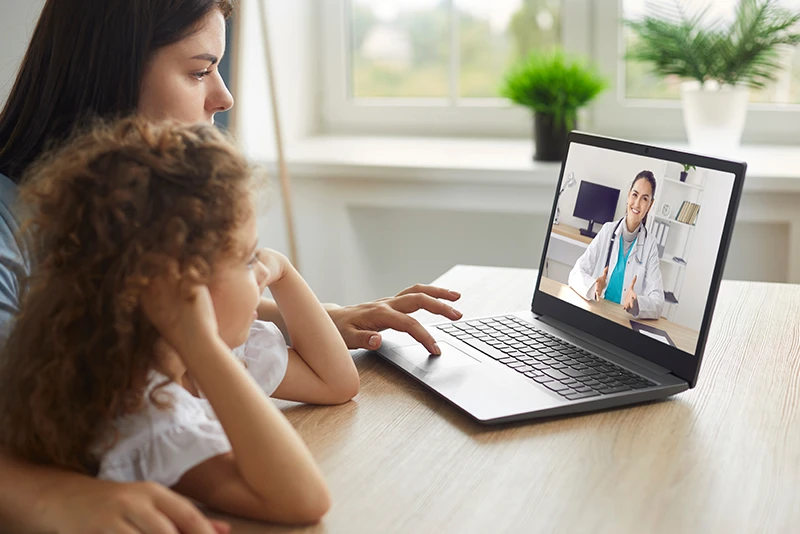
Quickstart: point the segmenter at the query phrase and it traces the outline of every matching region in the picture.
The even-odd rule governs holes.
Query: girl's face
[[[220,336],[229,347],[234,348],[244,344],[249,334],[250,327],[257,316],[256,310],[263,292],[266,288],[267,271],[256,255],[256,249],[258,238],[254,205],[247,206],[251,213],[247,221],[235,232],[233,247],[230,254],[221,259],[215,267],[214,275],[209,287],[217,319]]]
[[[217,70],[225,52],[225,21],[221,12],[215,8],[201,21],[199,30],[187,38],[157,50],[146,66],[142,81],[138,110],[139,114],[151,120],[171,119],[187,123],[213,122],[215,113],[231,109],[234,100]]]
[[[642,220],[647,214],[653,203],[653,192],[650,182],[646,179],[638,179],[633,185],[628,195],[627,216],[629,229],[638,227]]]

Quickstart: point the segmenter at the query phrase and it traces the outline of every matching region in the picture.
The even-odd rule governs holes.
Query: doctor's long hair
[[[654,175],[652,171],[647,170],[643,170],[637,175],[631,184],[629,190],[629,194],[633,189],[633,188],[637,182],[642,179],[647,180],[651,186],[652,190],[651,201],[649,209],[648,207],[648,212],[645,216],[642,221],[642,225],[646,226],[649,212],[652,207],[654,203],[655,196],[656,190],[656,180]],[[627,214],[627,202],[626,204],[626,216]]]
[[[20,311],[0,360],[0,447],[12,455],[34,463],[55,466],[92,475],[97,473],[102,446],[114,445],[109,430],[114,420],[141,408],[151,371],[158,361],[153,348],[159,334],[141,310],[140,297],[152,280],[176,267],[183,284],[207,283],[213,277],[216,260],[235,246],[235,231],[250,214],[251,169],[245,159],[213,125],[152,125],[136,118],[97,128],[73,140],[32,166],[20,194],[33,211],[28,225],[37,248],[33,253],[35,268],[25,282]],[[167,405],[151,395],[158,406]]]

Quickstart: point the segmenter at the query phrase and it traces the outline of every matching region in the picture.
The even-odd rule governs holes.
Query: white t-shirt
[[[157,400],[163,399],[171,402],[168,408],[160,409],[151,402],[149,394],[154,387],[169,380],[162,374],[152,370],[150,383],[144,396],[144,407],[138,412],[119,419],[113,425],[119,433],[119,440],[102,457],[98,478],[122,482],[143,481],[154,481],[169,487],[177,483],[188,470],[213,457],[231,451],[231,445],[209,402],[205,399],[195,397],[180,385],[172,381],[154,394]],[[274,324],[256,320],[251,328],[247,342],[233,351],[234,355],[245,362],[247,369],[266,394],[271,395],[283,380],[288,363],[288,352],[282,333]]]

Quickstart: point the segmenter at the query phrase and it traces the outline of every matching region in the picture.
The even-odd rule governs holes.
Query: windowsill
[[[304,139],[291,145],[287,151],[287,159],[291,173],[299,177],[376,179],[412,181],[517,184],[553,183],[560,170],[560,164],[532,161],[533,143],[531,139],[480,139],[354,136],[319,136]],[[743,146],[734,158],[748,162],[748,168],[745,191],[800,192],[800,149],[794,146]],[[680,150],[688,150],[688,146],[677,143],[667,143],[660,145]]]

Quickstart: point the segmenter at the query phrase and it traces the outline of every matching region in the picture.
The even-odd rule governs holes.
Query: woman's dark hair
[[[133,113],[138,105],[141,81],[148,61],[156,50],[184,39],[196,31],[203,18],[214,9],[219,9],[227,19],[231,14],[236,0],[47,0],[39,19],[6,105],[0,114],[0,171],[17,183],[31,163],[45,151],[68,137],[74,129],[89,119],[99,117],[108,119]]]
[[[630,186],[629,191],[630,193],[638,180],[642,179],[647,180],[651,186],[652,192],[651,198],[651,202],[655,199],[656,185],[656,180],[654,174],[650,170],[644,170],[637,174]],[[643,219],[642,222],[643,226],[647,224],[647,218],[649,214],[649,210],[648,213]]]

